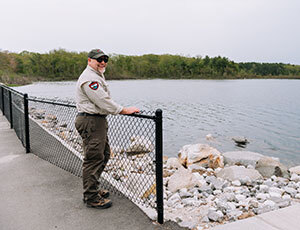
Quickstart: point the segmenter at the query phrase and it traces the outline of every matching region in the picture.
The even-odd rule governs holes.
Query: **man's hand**
[[[137,108],[135,107],[129,107],[125,108],[125,106],[122,111],[121,110],[120,114],[128,114],[137,113],[141,111]]]

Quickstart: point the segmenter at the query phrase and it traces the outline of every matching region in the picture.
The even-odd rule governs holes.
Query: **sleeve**
[[[90,81],[85,83],[81,86],[83,90],[86,94],[87,96],[95,105],[108,114],[118,114],[122,111],[123,107],[112,100],[109,94],[104,90],[103,85],[98,81]]]

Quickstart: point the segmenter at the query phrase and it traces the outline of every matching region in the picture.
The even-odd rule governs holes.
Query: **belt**
[[[106,117],[106,115],[98,114],[91,114],[83,112],[80,112],[76,115],[79,116],[91,116],[102,117]]]

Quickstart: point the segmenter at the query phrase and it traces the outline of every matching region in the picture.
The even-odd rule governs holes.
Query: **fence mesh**
[[[106,117],[109,125],[108,136],[111,149],[111,157],[100,179],[100,186],[120,195],[124,195],[135,202],[155,207],[156,198],[155,193],[156,189],[155,180],[155,123],[153,119],[154,114],[150,112],[143,112],[143,117],[136,116],[116,115],[110,115]],[[77,112],[74,103],[62,101],[53,101],[37,98],[29,98],[30,134],[30,146],[33,153],[46,160],[72,173],[77,176],[81,176],[83,154],[81,138],[77,132],[74,125]]]
[[[10,93],[9,89],[4,89],[4,94],[3,92],[4,100],[4,108],[3,106],[5,113],[4,111],[5,116],[10,123],[11,121],[10,116],[9,97],[9,91]]]
[[[25,147],[25,134],[24,103],[24,99],[23,94],[22,94],[2,85],[1,88],[1,101],[1,107],[2,111],[9,122],[10,122],[11,126],[15,131],[18,137],[21,141],[24,147]],[[2,97],[3,94],[3,99]]]
[[[25,126],[24,107],[24,100],[23,95],[12,93],[11,99],[12,97],[12,124],[15,131],[18,137],[21,141],[24,147],[25,145]]]

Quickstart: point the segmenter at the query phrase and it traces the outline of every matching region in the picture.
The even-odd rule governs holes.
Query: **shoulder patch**
[[[94,81],[90,83],[89,86],[92,90],[97,90],[99,87],[99,83],[95,81]]]

